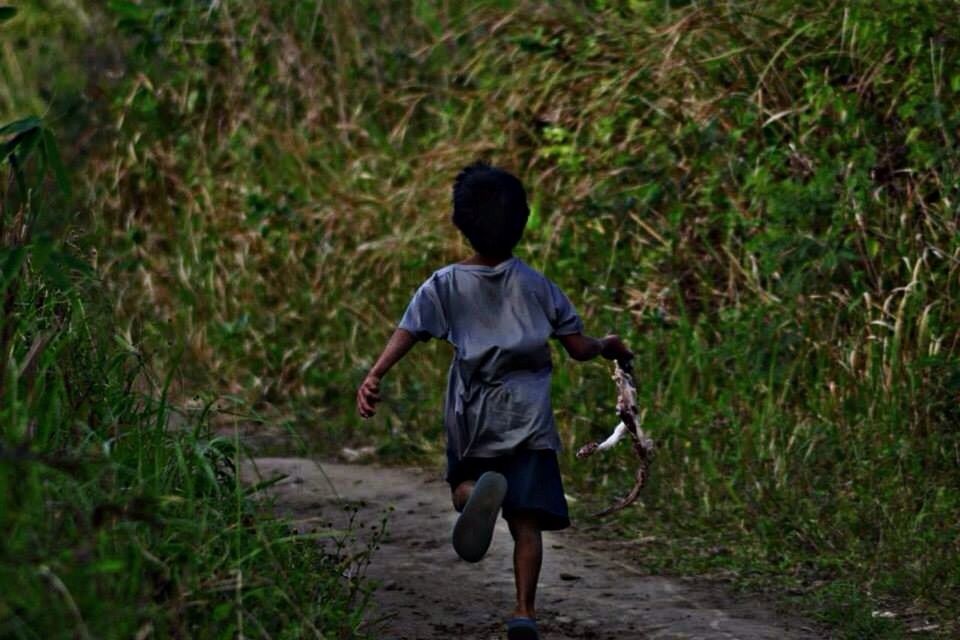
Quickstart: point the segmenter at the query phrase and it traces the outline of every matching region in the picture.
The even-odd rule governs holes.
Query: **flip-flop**
[[[471,495],[457,521],[453,530],[453,546],[459,556],[469,562],[478,562],[485,554],[490,546],[498,514],[507,490],[507,481],[502,474],[495,472],[484,472],[476,482]]]
[[[524,617],[512,618],[507,623],[507,634],[508,640],[540,640],[540,636],[536,622],[532,619]]]

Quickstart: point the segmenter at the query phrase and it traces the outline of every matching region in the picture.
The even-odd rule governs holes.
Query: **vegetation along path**
[[[291,518],[302,532],[343,526],[350,513],[343,505],[354,505],[363,528],[355,528],[357,544],[364,546],[379,534],[368,525],[388,517],[386,529],[366,574],[379,583],[370,620],[375,638],[501,638],[503,617],[511,606],[513,589],[509,533],[501,519],[489,555],[478,565],[459,561],[448,542],[454,517],[445,483],[434,474],[382,467],[318,462],[303,458],[256,458],[244,470],[248,481],[284,477],[268,488],[280,513]],[[617,559],[615,553],[573,531],[545,534],[545,560],[538,601],[542,629],[549,640],[592,638],[599,639],[653,638],[746,640],[818,638],[815,628],[801,621],[789,620],[753,602],[737,602],[717,589],[677,579],[646,575]]]

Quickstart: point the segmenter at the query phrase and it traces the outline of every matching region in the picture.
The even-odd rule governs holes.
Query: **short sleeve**
[[[431,337],[441,339],[446,338],[448,332],[447,321],[436,287],[436,277],[431,277],[419,287],[409,304],[397,327],[410,332],[419,340],[427,342]]]
[[[553,331],[552,337],[582,333],[584,329],[583,322],[570,301],[555,283],[549,281],[550,301],[550,307],[547,311]]]

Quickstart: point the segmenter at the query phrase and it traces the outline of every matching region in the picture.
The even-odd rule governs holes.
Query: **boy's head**
[[[477,252],[485,257],[502,258],[509,257],[521,237],[529,214],[525,191],[521,182],[510,173],[482,162],[476,162],[461,170],[455,180],[453,188],[453,222]]]

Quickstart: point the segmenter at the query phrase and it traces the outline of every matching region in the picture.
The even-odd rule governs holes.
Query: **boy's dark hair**
[[[509,256],[521,238],[529,213],[525,190],[520,180],[508,172],[478,160],[462,169],[455,179],[453,187],[453,208],[452,221],[478,253],[485,256],[496,258]]]

